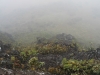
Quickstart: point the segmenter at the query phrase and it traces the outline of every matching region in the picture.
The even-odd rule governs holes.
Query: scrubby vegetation
[[[41,71],[49,73],[52,75],[99,75],[100,73],[100,48],[95,49],[93,48],[83,49],[79,44],[75,38],[71,35],[61,34],[59,34],[49,39],[38,37],[36,42],[28,46],[24,46],[20,45],[20,44],[15,47],[9,44],[3,44],[3,42],[0,43],[0,66],[6,68],[14,70],[29,70],[34,72],[35,71]],[[47,73],[46,75],[48,75]]]

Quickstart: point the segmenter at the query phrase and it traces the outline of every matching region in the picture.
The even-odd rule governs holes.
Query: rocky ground
[[[72,35],[60,34],[58,35],[47,40],[48,39],[42,38],[37,38],[36,47],[37,50],[41,52],[42,50],[42,53],[39,53],[35,56],[37,56],[39,61],[43,62],[46,64],[42,67],[46,67],[45,68],[47,71],[49,67],[56,67],[60,65],[63,58],[70,59],[82,60],[86,60],[93,59],[100,60],[100,48],[95,49],[91,48],[87,51],[80,51],[75,43],[73,44],[72,44],[75,39]],[[5,68],[5,67],[6,66],[1,64],[0,70],[0,74],[3,75],[3,74],[6,75],[51,75],[51,74],[47,72],[39,71],[24,70],[20,70],[16,69],[17,70],[9,69]],[[1,58],[6,59],[1,61],[0,62],[5,62],[10,63],[9,60],[11,55],[14,55],[12,56],[17,55],[19,57],[20,52],[19,52],[16,50],[11,50],[13,51],[8,54],[4,52],[6,51],[2,51],[1,50],[0,57]],[[10,50],[10,45],[2,45],[2,42],[1,44],[1,48],[3,48],[5,50],[7,49]],[[60,51],[62,51],[58,53],[58,50]],[[62,52],[63,50],[65,52]],[[20,57],[19,60],[21,60]],[[44,49],[44,53],[43,51]],[[10,65],[12,65],[11,63]]]
[[[0,75],[50,75],[52,74],[46,72],[40,71],[42,72],[37,71],[25,70],[15,70],[3,68],[0,68]]]

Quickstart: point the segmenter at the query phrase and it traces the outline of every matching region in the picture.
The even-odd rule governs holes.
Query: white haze
[[[100,31],[99,33],[100,27],[100,0],[0,0],[0,30],[6,32],[10,33],[11,34],[24,35],[21,33],[39,32],[39,31],[41,32],[56,33],[64,33],[71,34],[78,38],[88,40],[92,42],[100,43]],[[29,35],[28,37],[30,37]]]

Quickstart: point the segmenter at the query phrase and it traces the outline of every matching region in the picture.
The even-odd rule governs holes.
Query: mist
[[[36,36],[44,34],[57,34],[62,33],[71,34],[77,38],[77,39],[84,40],[91,42],[94,42],[100,44],[100,31],[99,33],[100,27],[100,1],[98,0],[62,0],[26,0],[0,0],[0,30],[6,32],[7,32],[13,35],[16,39],[25,38],[24,41],[27,39],[33,39],[32,35]],[[37,34],[38,33],[40,34]]]

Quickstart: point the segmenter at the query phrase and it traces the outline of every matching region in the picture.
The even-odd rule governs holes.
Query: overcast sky
[[[10,32],[14,31],[27,30],[27,26],[30,30],[31,29],[33,24],[33,28],[37,26],[38,25],[44,28],[44,27],[49,26],[47,30],[49,30],[49,29],[53,31],[66,32],[73,34],[75,34],[74,33],[78,35],[79,34],[85,34],[84,37],[88,35],[92,35],[87,37],[89,37],[89,40],[92,36],[93,38],[97,37],[100,38],[99,33],[100,35],[99,29],[100,31],[100,0],[0,0],[0,30],[3,30],[4,27],[2,26],[5,26],[5,31],[9,30]],[[21,28],[24,24],[24,26],[21,30]],[[83,35],[80,36],[83,37]],[[49,27],[52,26],[51,28]],[[9,27],[10,26],[12,27]]]
[[[61,6],[63,1],[63,3],[70,3],[76,5],[80,5],[84,7],[85,7],[89,8],[88,7],[93,8],[97,7],[96,8],[100,7],[100,3],[99,5],[100,1],[100,0],[0,0],[0,10],[3,11],[9,11],[10,9],[10,11],[14,9],[24,8],[28,8],[37,6],[46,5],[52,3],[57,3],[61,2]]]
[[[10,9],[10,11],[15,9],[24,8],[28,8],[37,6],[46,5],[54,2],[58,2],[62,0],[0,0],[0,7],[1,11],[9,11]]]
[[[87,10],[85,11],[90,10],[94,10],[94,9],[98,11],[99,9],[100,11],[99,7],[100,9],[100,3],[99,5],[100,1],[100,0],[0,0],[0,12],[2,13],[6,13],[7,12],[8,13],[18,9],[25,9],[34,7],[38,7],[41,6],[39,7],[46,5],[55,3],[57,3],[55,4],[60,3],[60,6],[65,5],[67,6],[69,4],[73,7],[74,6],[81,7],[83,11],[84,10]]]

